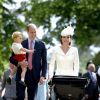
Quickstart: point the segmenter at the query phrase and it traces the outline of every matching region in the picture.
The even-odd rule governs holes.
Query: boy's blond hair
[[[12,37],[13,40],[18,37],[22,36],[22,33],[18,31],[14,31],[16,32],[13,32]]]

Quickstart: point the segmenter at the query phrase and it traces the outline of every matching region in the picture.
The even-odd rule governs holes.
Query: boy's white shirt
[[[11,49],[12,47],[13,52],[16,54],[21,54],[20,49],[21,49],[23,48],[22,44],[18,43],[13,43]]]

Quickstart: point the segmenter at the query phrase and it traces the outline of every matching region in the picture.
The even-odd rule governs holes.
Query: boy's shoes
[[[8,77],[7,80],[6,80],[9,85],[11,85],[11,79],[12,78]]]
[[[26,86],[25,82],[24,82],[20,80],[19,83],[23,85],[24,86]]]

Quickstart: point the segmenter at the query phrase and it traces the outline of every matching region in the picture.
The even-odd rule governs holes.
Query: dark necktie
[[[29,53],[28,56],[28,62],[29,66],[28,66],[31,71],[32,67],[32,57],[33,53]],[[29,44],[30,48],[29,46],[29,49],[32,50],[32,45],[33,41],[31,40]]]

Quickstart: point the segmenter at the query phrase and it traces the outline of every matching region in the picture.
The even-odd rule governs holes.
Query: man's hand
[[[45,81],[46,81],[44,77],[40,77],[40,81],[39,82],[41,86]]]

